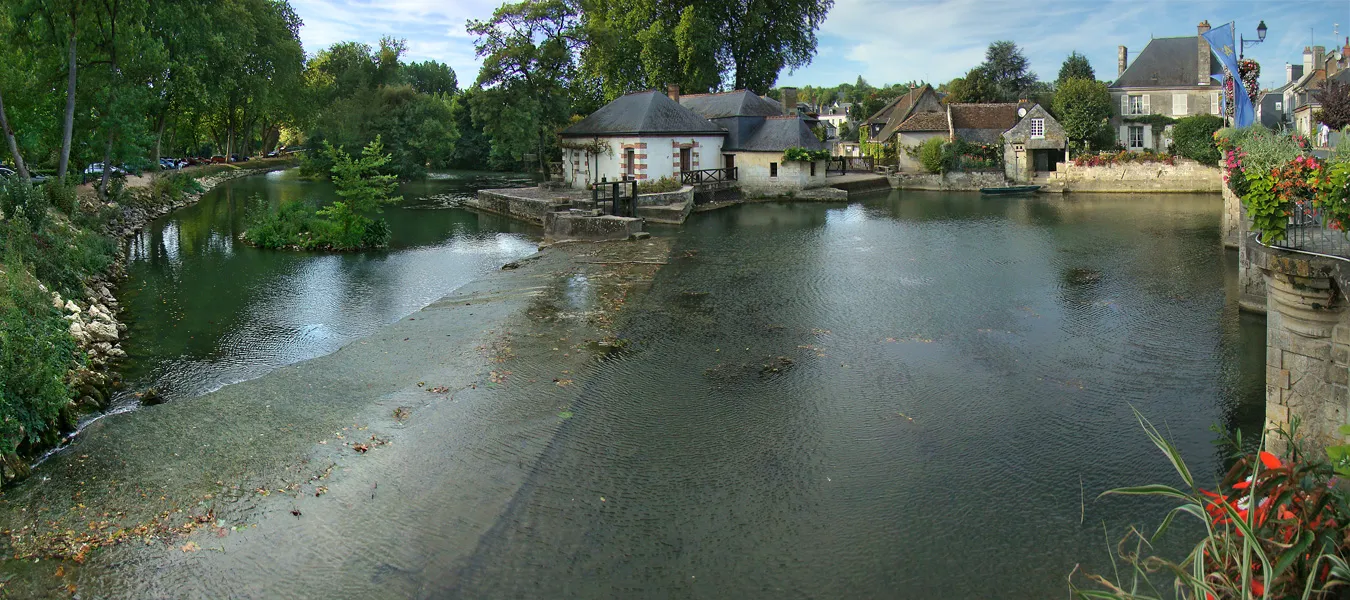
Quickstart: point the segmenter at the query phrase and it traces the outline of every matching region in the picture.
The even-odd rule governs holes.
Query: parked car
[[[102,175],[105,169],[103,163],[91,163],[84,171],[84,175]],[[118,166],[113,166],[108,169],[111,175],[126,175],[126,169]]]
[[[212,164],[216,164],[223,163],[227,162],[225,157],[220,155],[216,155],[211,157],[210,161]]]
[[[18,175],[15,170],[0,164],[0,179],[6,179]],[[36,174],[30,172],[29,177],[30,182],[34,184],[39,184],[44,183],[48,180],[47,176]]]
[[[278,150],[274,150],[265,154],[266,159],[267,158],[275,158],[279,156],[279,152]]]

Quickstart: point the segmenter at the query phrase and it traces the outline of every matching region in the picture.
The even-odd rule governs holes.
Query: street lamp
[[[1240,36],[1239,59],[1242,60],[1245,49],[1248,45],[1255,45],[1263,42],[1267,33],[1267,27],[1263,20],[1261,20],[1257,28],[1258,39],[1254,40],[1246,40],[1245,37]]]

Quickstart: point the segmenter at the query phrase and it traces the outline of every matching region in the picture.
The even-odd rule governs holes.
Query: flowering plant
[[[1146,163],[1153,162],[1171,165],[1175,164],[1175,157],[1170,154],[1160,154],[1152,151],[1132,152],[1124,150],[1112,153],[1102,153],[1087,155],[1081,155],[1073,159],[1074,166],[1084,167],[1107,166],[1125,163]]]

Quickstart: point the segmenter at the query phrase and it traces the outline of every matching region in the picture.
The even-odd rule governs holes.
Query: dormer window
[[[1030,122],[1030,134],[1032,139],[1044,139],[1045,135],[1045,128],[1044,130],[1045,120],[1042,118],[1033,118]]]

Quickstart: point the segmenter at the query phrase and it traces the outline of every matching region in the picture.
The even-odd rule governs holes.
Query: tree
[[[1087,58],[1075,50],[1064,61],[1059,72],[1056,84],[1061,85],[1066,81],[1070,79],[1082,79],[1095,80],[1095,74]]]
[[[998,85],[983,67],[974,67],[963,77],[954,79],[946,84],[947,92],[946,103],[984,103],[999,102],[1005,100],[999,89]]]
[[[1084,151],[1092,150],[1094,140],[1099,143],[1104,131],[1109,133],[1109,120],[1112,114],[1111,100],[1106,84],[1092,79],[1070,78],[1062,83],[1056,90],[1053,101],[1054,111],[1059,122],[1064,128],[1068,140]]]
[[[1314,116],[1316,121],[1325,124],[1332,129],[1339,130],[1350,124],[1350,84],[1333,79],[1328,79],[1320,90],[1314,91],[1314,98],[1322,105]]]
[[[1014,102],[1021,98],[1027,97],[1037,79],[1035,73],[1028,71],[1029,63],[1020,49],[1012,41],[996,41],[987,48],[985,61],[979,66],[994,88],[996,102]]]
[[[457,90],[457,81],[455,72],[446,64],[430,60],[419,63],[410,63],[402,67],[407,81],[418,93],[429,94],[439,94],[454,95]]]
[[[387,239],[372,239],[368,235],[373,222],[360,213],[381,212],[384,205],[400,201],[401,197],[391,196],[397,186],[397,176],[381,174],[381,169],[392,159],[383,152],[382,140],[378,137],[364,148],[360,158],[353,158],[342,149],[325,143],[325,151],[332,163],[332,179],[337,193],[342,199],[318,211],[318,215],[329,219],[338,226],[340,246],[347,248],[382,245]],[[387,227],[375,228],[381,233],[378,237],[387,238]]]
[[[539,168],[545,171],[549,146],[554,140],[554,132],[565,123],[570,115],[569,88],[579,75],[574,55],[581,43],[579,16],[569,4],[560,0],[526,0],[500,6],[488,21],[470,20],[467,30],[478,38],[475,42],[476,52],[483,60],[477,83],[485,90],[474,97],[474,120],[483,123],[492,140],[495,152],[506,153],[519,161],[531,149],[535,150]]]

